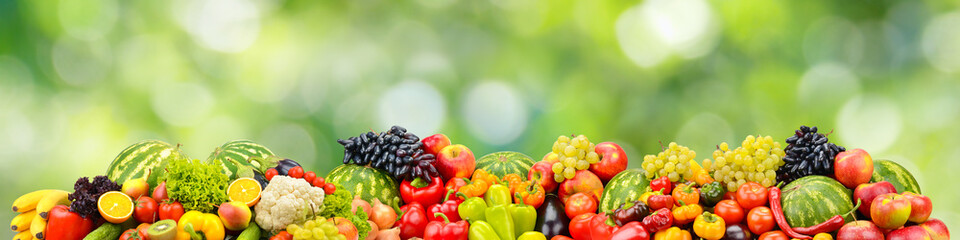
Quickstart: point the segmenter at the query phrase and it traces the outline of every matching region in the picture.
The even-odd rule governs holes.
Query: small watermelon
[[[152,187],[157,185],[159,180],[164,174],[163,170],[170,160],[181,159],[189,159],[178,147],[165,142],[157,140],[146,140],[132,145],[123,150],[112,162],[108,168],[107,173],[107,177],[111,180],[121,184],[130,179],[140,178],[149,173],[147,180],[148,184]]]
[[[486,155],[477,160],[476,169],[482,169],[502,179],[506,174],[514,173],[524,177],[528,173],[531,167],[535,162],[532,158],[522,153],[509,151],[502,151],[489,154]]]
[[[337,167],[330,172],[326,177],[326,182],[338,184],[349,191],[354,195],[358,195],[364,200],[369,202],[376,198],[387,205],[391,205],[395,203],[399,206],[399,199],[398,184],[387,172],[375,168],[350,164],[345,164]]]
[[[639,199],[642,194],[647,192],[649,184],[649,180],[645,177],[644,170],[640,169],[627,169],[614,176],[606,185],[600,200],[600,211],[605,212],[616,209],[623,203]]]
[[[222,164],[224,173],[231,179],[236,179],[238,170],[240,170],[241,166],[248,166],[254,169],[258,169],[257,165],[248,161],[252,157],[258,157],[263,158],[276,155],[270,150],[264,146],[248,140],[234,140],[226,143],[215,149],[210,155],[207,160],[207,162],[212,162],[219,159]]]
[[[851,190],[845,187],[837,181],[828,177],[817,175],[812,175],[801,178],[790,183],[782,188],[782,196],[781,201],[783,209],[784,215],[791,227],[809,227],[825,221],[837,215],[846,214],[853,209]],[[852,220],[852,216],[843,216],[846,221]]]
[[[908,191],[921,194],[921,190],[918,183],[912,174],[903,167],[895,162],[888,160],[876,160],[874,163],[874,170],[871,182],[887,181],[894,185],[897,191],[901,193]]]

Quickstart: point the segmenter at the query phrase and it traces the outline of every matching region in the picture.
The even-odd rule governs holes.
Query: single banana
[[[11,222],[11,230],[18,232],[22,232],[27,230],[31,227],[31,223],[34,218],[36,211],[31,211],[24,213],[22,213],[13,218]]]
[[[38,203],[36,208],[36,212],[44,219],[48,219],[49,215],[49,211],[56,205],[66,205],[71,203],[68,198],[69,192],[61,190],[53,190],[44,195],[44,196]]]
[[[20,232],[13,237],[13,240],[30,240],[35,239],[29,234],[31,234],[30,231],[23,231],[25,232]]]
[[[12,209],[14,212],[18,212],[22,213],[30,211],[35,209],[39,201],[43,198],[45,194],[54,190],[49,189],[45,190],[39,190],[22,195],[13,202]]]
[[[29,232],[31,232],[31,236],[38,239],[44,239],[45,235],[45,230],[47,223],[39,214],[35,214],[35,215],[31,223],[30,229]]]

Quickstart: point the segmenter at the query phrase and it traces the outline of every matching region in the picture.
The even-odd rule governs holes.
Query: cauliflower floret
[[[324,192],[321,188],[315,188],[302,179],[291,178],[286,176],[277,175],[273,178],[265,189],[261,193],[261,198],[258,204],[255,205],[256,221],[261,228],[271,231],[277,231],[285,229],[287,225],[306,219],[306,213],[310,213],[311,202],[314,209],[317,213],[321,212],[323,208]]]

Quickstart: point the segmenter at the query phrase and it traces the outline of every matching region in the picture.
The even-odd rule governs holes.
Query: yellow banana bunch
[[[53,191],[46,193],[42,199],[38,203],[36,209],[37,214],[44,219],[48,219],[49,212],[54,206],[59,205],[70,205],[68,198],[69,193],[65,191],[59,190],[53,190]]]
[[[13,237],[13,240],[31,240],[36,239],[32,236],[31,236],[29,231],[25,231],[17,234]]]
[[[69,192],[55,189],[46,189],[32,192],[23,195],[16,199],[12,206],[12,210],[21,213],[12,219],[11,224],[11,229],[19,233],[14,236],[13,240],[25,240],[42,239],[45,233],[47,222],[46,220],[49,216],[49,212],[55,205],[69,205],[70,202],[68,198]]]
[[[33,219],[36,214],[36,211],[30,211],[25,213],[22,213],[13,218],[11,222],[11,230],[18,232],[22,232],[27,230],[31,227],[31,223]]]

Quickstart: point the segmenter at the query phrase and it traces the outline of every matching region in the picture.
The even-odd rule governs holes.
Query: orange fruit
[[[134,204],[131,198],[127,195],[118,191],[110,191],[101,195],[98,200],[98,209],[104,219],[111,223],[117,224],[122,223],[130,218],[134,210]]]
[[[250,178],[238,178],[229,185],[227,189],[227,194],[230,201],[237,201],[245,203],[249,207],[251,207],[258,203],[260,199],[260,195],[262,190],[259,182],[254,179]]]

